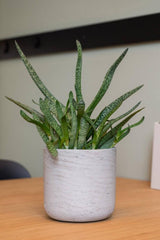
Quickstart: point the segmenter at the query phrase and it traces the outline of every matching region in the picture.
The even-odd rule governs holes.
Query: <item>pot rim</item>
[[[63,151],[87,151],[85,152],[89,151],[87,152],[101,151],[107,151],[116,150],[116,147],[111,147],[113,148],[99,149],[55,149],[60,152]],[[49,151],[46,146],[44,149],[44,150],[48,150]]]

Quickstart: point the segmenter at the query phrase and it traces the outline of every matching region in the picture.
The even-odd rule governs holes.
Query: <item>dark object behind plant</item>
[[[8,160],[4,160],[0,159],[0,180],[12,179],[23,178],[30,178],[31,176],[27,169],[19,163],[14,161]]]

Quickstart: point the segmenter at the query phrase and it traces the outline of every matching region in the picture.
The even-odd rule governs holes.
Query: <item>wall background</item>
[[[142,115],[145,115],[145,122],[140,126],[133,130],[128,137],[123,140],[117,147],[117,175],[120,176],[138,179],[149,179],[150,177],[152,146],[153,126],[154,122],[160,120],[160,113],[158,105],[160,101],[160,96],[159,92],[160,86],[160,42],[153,42],[155,43],[140,44],[110,48],[102,48],[94,50],[85,50],[83,53],[83,79],[82,84],[85,100],[89,104],[101,83],[108,68],[127,46],[129,51],[126,57],[120,65],[113,79],[110,90],[96,110],[95,114],[99,112],[103,107],[123,93],[143,83],[145,86],[122,106],[119,113],[126,111],[133,105],[142,99],[142,106],[146,107],[144,111],[134,118],[132,122],[140,119]],[[44,1],[40,0],[35,1],[31,0],[26,1],[18,0],[11,1],[7,0],[0,0],[0,39],[21,36],[34,33],[43,32],[70,27],[84,25],[117,19],[143,15],[153,13],[159,12],[160,8],[160,0],[150,0],[133,1],[129,0],[102,0],[98,1],[90,0],[75,1],[71,0],[66,1],[62,0],[48,0]],[[0,123],[0,158],[13,159],[21,163],[26,166],[34,177],[42,176],[42,150],[44,146],[34,126],[27,123],[19,116],[19,109],[3,97],[6,95],[12,97],[29,105],[33,105],[31,99],[38,100],[40,94],[38,89],[34,85],[21,61],[21,59],[11,60],[0,61],[0,108],[1,112]],[[70,52],[38,57],[31,57],[30,60],[41,78],[57,97],[64,103],[67,99],[69,90],[74,88],[74,72],[76,60],[76,52]]]

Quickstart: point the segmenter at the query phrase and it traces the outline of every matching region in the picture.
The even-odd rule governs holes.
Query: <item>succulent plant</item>
[[[126,136],[127,136],[132,128],[142,123],[144,119],[144,116],[137,122],[125,127],[125,124],[129,122],[130,119],[143,109],[143,108],[134,111],[139,106],[141,102],[139,102],[129,110],[123,114],[115,118],[111,118],[112,114],[121,106],[124,101],[139,90],[144,85],[141,85],[124,94],[106,106],[104,108],[95,119],[91,118],[92,113],[108,89],[115,71],[118,66],[127,53],[128,49],[125,50],[109,69],[106,74],[99,90],[90,105],[86,109],[81,89],[82,54],[82,48],[80,42],[76,40],[77,49],[78,53],[75,76],[75,89],[76,97],[74,97],[73,92],[70,91],[67,103],[65,106],[53,96],[40,79],[32,66],[17,43],[15,41],[16,48],[28,71],[31,77],[44,96],[44,99],[40,98],[38,103],[41,113],[34,109],[11,98],[5,97],[20,107],[20,114],[26,121],[36,125],[38,131],[41,137],[42,138],[51,154],[55,157],[57,156],[57,149],[98,149],[111,148],[113,147]],[[30,114],[28,116],[26,112]]]

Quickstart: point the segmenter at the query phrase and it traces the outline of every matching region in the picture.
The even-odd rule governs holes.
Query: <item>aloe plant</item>
[[[139,102],[125,113],[115,118],[111,118],[112,114],[116,112],[125,100],[142,88],[143,84],[124,94],[106,106],[104,108],[94,120],[91,116],[94,110],[105,94],[109,87],[115,71],[116,69],[127,53],[128,49],[125,50],[109,69],[106,74],[101,86],[95,97],[89,106],[85,109],[85,104],[82,93],[81,84],[82,58],[82,48],[80,42],[76,41],[78,54],[75,77],[75,97],[72,91],[70,92],[66,106],[56,99],[53,94],[49,91],[41,80],[28,60],[17,43],[15,42],[16,47],[19,54],[32,79],[44,96],[44,99],[40,98],[38,103],[40,110],[40,112],[26,105],[11,98],[7,97],[6,98],[21,108],[20,114],[26,121],[36,125],[38,131],[41,137],[42,138],[51,154],[55,157],[57,156],[57,149],[97,149],[112,148],[120,141],[129,134],[131,129],[142,123],[145,117],[143,117],[137,122],[131,125],[125,126],[133,116],[140,112],[143,108],[136,110],[140,103]],[[27,115],[28,112],[31,115]]]

